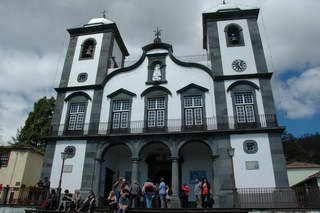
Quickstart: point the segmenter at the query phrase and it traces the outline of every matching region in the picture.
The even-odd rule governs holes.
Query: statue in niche
[[[161,81],[162,76],[161,73],[161,68],[160,64],[156,64],[154,68],[152,77],[152,81]]]

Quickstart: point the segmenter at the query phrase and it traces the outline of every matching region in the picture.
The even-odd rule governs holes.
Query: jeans
[[[166,194],[160,194],[160,204],[161,208],[166,208]]]
[[[153,195],[151,193],[147,193],[145,194],[146,204],[147,208],[152,208],[152,199]]]

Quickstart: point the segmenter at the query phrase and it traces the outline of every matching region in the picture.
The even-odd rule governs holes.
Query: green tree
[[[34,104],[33,111],[29,113],[28,117],[25,122],[25,126],[17,130],[17,136],[13,140],[13,144],[18,145],[29,145],[40,148],[46,143],[44,137],[50,135],[52,117],[55,103],[55,100],[52,96],[49,100],[47,97],[43,97]]]

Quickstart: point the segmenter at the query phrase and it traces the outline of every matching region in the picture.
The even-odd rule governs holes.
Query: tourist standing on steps
[[[122,181],[123,179],[121,176],[119,179],[114,182],[112,186],[112,190],[114,191],[117,198],[117,200],[119,200],[121,191],[121,187],[123,183]]]
[[[210,195],[210,190],[211,188],[209,183],[206,177],[204,180],[203,178],[203,182],[201,188],[202,202],[203,208],[207,208],[209,207]]]
[[[166,200],[167,208],[171,208],[171,204],[172,196],[173,192],[172,194],[172,190],[170,186],[167,186],[166,195]]]
[[[152,208],[152,200],[154,196],[156,191],[156,187],[155,186],[151,181],[149,178],[148,178],[146,182],[145,182],[143,187],[142,190],[143,193],[145,197],[146,203],[146,207],[148,208]]]
[[[164,181],[164,178],[161,177],[160,180],[159,190],[160,202],[160,207],[162,208],[166,208],[166,185]]]
[[[131,208],[135,208],[139,206],[139,202],[141,193],[141,189],[137,181],[136,180],[134,181],[133,182],[130,187],[129,193],[130,197],[130,206]]]
[[[202,183],[198,178],[194,181],[196,181],[196,183],[194,187],[194,192],[196,199],[196,208],[202,208],[202,202],[201,191]]]
[[[182,186],[181,190],[182,196],[182,208],[188,208],[188,202],[190,189],[188,185],[185,182]]]

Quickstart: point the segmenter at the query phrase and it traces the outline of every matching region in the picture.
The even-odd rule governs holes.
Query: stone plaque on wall
[[[73,165],[64,165],[63,172],[66,173],[72,173],[73,167]]]
[[[257,161],[246,161],[246,169],[249,170],[258,170],[259,168],[259,162]]]

